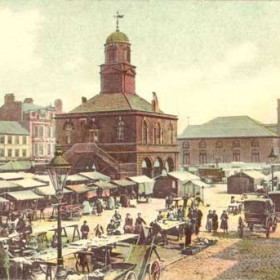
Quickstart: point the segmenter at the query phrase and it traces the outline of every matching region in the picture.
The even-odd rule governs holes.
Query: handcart
[[[151,257],[153,252],[154,252],[159,260],[161,260],[159,255],[156,250],[156,246],[152,244],[153,245],[131,245],[130,252],[127,259],[124,263],[113,263],[101,269],[98,269],[89,274],[88,280],[143,280],[148,272],[151,280],[159,280],[161,273],[161,269],[159,261],[155,260],[151,261]]]

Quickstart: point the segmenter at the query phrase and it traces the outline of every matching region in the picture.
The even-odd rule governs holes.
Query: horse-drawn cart
[[[267,198],[257,198],[255,199],[249,199],[244,202],[245,217],[245,221],[247,224],[250,231],[252,232],[254,228],[256,225],[264,229],[266,234],[267,239],[270,235],[270,231],[274,232],[276,230],[277,224],[277,219],[275,211],[275,207],[274,204],[271,199]],[[238,229],[239,231],[239,226]]]

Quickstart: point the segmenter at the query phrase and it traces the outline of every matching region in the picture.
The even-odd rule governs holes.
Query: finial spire
[[[114,16],[116,19],[116,31],[119,31],[119,18],[123,18],[124,16],[125,15],[120,15],[118,11],[117,12],[115,16]]]

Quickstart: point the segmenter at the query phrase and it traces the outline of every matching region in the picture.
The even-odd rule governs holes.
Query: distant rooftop
[[[186,139],[209,138],[225,138],[248,137],[277,137],[277,134],[267,126],[247,116],[230,116],[228,117],[217,117],[206,123],[201,125],[191,125],[187,126],[183,133],[179,137],[179,139]]]
[[[9,135],[29,135],[29,132],[17,122],[15,121],[0,121],[0,134]]]
[[[94,112],[123,111],[136,111],[153,112],[151,103],[150,103],[136,94],[115,93],[113,94],[99,94],[95,96],[68,113],[90,113]],[[163,113],[161,110],[159,113]]]

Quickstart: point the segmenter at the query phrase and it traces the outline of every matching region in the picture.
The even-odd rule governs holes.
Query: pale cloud
[[[37,57],[35,53],[37,41],[38,40],[37,35],[42,19],[39,13],[35,10],[31,10],[23,12],[16,12],[7,8],[0,10],[0,36],[1,40],[0,49],[0,65],[1,77],[3,77],[6,73],[7,77],[16,73],[21,73],[25,71],[29,71],[34,69],[34,67],[39,67],[41,62],[39,57]]]

